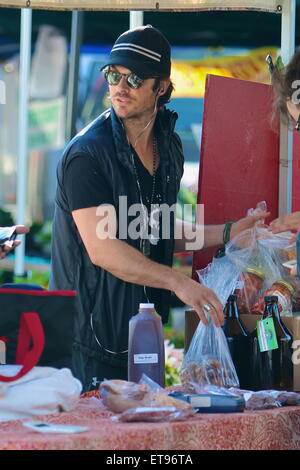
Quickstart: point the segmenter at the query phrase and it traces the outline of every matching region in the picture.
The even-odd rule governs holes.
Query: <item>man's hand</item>
[[[20,245],[21,241],[19,240],[14,240],[13,242],[9,242],[5,243],[1,248],[0,246],[0,259],[2,259],[13,249],[19,245]],[[25,234],[29,232],[29,228],[23,225],[20,225],[16,226],[16,233],[19,234]]]
[[[232,225],[230,235],[230,241],[234,238],[240,233],[248,229],[250,229],[254,227],[258,222],[263,220],[270,216],[270,212],[264,212],[264,213],[248,216],[239,220]]]
[[[206,326],[208,326],[208,322],[206,316],[206,312],[212,319],[213,323],[217,326],[222,326],[224,322],[223,308],[221,303],[215,293],[210,289],[185,276],[180,281],[174,291],[175,294],[186,304],[192,307]]]
[[[269,230],[274,234],[282,232],[288,230],[293,230],[300,231],[300,212],[293,212],[295,213],[287,214],[283,215],[272,221],[269,226]]]

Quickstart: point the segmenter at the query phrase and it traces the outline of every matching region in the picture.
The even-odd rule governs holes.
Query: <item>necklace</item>
[[[146,234],[146,229],[148,229],[148,216],[147,210],[144,204],[142,194],[140,182],[136,166],[135,164],[133,152],[131,152],[131,158],[137,184],[139,195],[139,197],[143,213],[143,229],[141,235],[140,250],[145,256],[150,257],[150,241],[148,235],[148,230]],[[152,187],[150,203],[150,220],[151,218],[151,211],[154,200],[156,183],[156,166],[158,159],[158,149],[157,140],[155,136],[153,136],[153,164],[152,183]]]

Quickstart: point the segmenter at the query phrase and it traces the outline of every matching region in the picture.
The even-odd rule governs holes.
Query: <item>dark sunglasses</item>
[[[112,70],[106,70],[105,72],[104,70],[104,75],[105,79],[109,85],[115,86],[119,84],[122,78],[123,77],[124,77],[128,86],[133,89],[137,89],[141,87],[144,82],[144,80],[139,77],[134,73],[124,74],[119,73],[118,71]]]

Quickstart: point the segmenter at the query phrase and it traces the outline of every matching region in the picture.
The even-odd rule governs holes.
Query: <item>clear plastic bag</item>
[[[215,385],[221,387],[239,387],[239,382],[238,377],[233,363],[231,357],[226,338],[222,329],[214,325],[209,318],[209,325],[207,326],[200,322],[194,335],[189,348],[185,356],[181,369],[179,373],[182,384],[188,391],[195,392],[194,384],[206,384]]]
[[[163,389],[156,383],[144,374],[139,384],[122,380],[106,380],[101,383],[99,388],[103,403],[110,411],[119,414],[111,419],[115,420],[128,422],[133,421],[149,421],[153,422],[183,420],[193,416],[196,412],[190,404],[184,401],[168,396],[167,391]]]
[[[237,395],[244,397],[246,405],[246,409],[251,410],[255,410],[266,409],[283,406],[296,406],[300,404],[300,394],[293,392],[273,390],[264,390],[256,392],[231,388],[230,387],[229,391]]]
[[[246,410],[256,410],[269,409],[278,407],[282,406],[281,402],[277,398],[277,396],[273,395],[268,391],[262,390],[264,391],[259,391],[255,392],[248,390],[243,390],[234,388],[230,388],[229,391],[244,398],[245,402],[245,406]]]
[[[265,228],[256,227],[252,229],[244,231],[228,244],[226,250],[226,256],[236,267],[240,271],[240,275],[236,285],[235,293],[238,295],[237,304],[240,313],[251,313],[262,314],[264,307],[264,295],[277,295],[279,298],[279,309],[283,315],[291,315],[293,310],[293,304],[296,301],[297,281],[290,277],[289,272],[284,265],[285,261],[292,258],[296,254],[295,242],[291,242],[292,233],[289,239],[286,234],[282,236],[272,234]],[[276,287],[279,282],[280,288]]]

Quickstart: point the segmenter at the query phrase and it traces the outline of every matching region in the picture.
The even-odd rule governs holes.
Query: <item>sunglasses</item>
[[[105,72],[104,70],[104,75],[105,79],[109,85],[115,86],[119,84],[122,78],[123,77],[124,77],[128,86],[133,89],[137,89],[141,87],[144,83],[144,79],[142,79],[135,74],[136,73],[122,74],[117,71],[113,70],[106,70]]]

